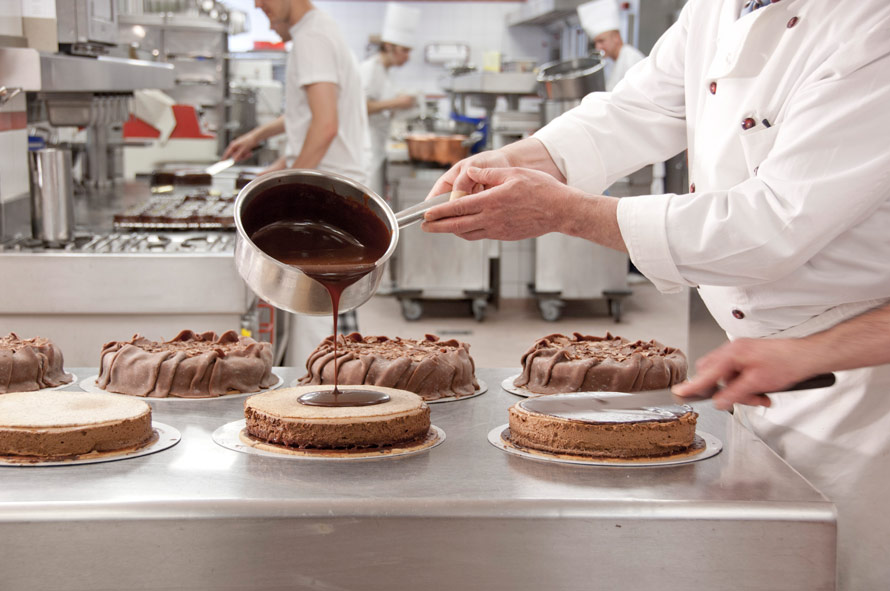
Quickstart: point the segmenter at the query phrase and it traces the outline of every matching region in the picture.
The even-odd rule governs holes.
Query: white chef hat
[[[389,2],[386,7],[386,12],[381,37],[382,41],[406,47],[413,47],[415,42],[415,32],[419,23],[421,12],[419,8],[407,6],[399,3]]]
[[[620,22],[619,9],[616,0],[595,0],[578,6],[577,10],[580,22],[583,29],[591,40],[603,33],[607,31],[616,30],[620,30]]]

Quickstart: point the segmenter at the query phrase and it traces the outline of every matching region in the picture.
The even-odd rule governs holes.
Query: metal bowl
[[[299,185],[308,185],[368,207],[384,224],[390,232],[390,241],[387,250],[377,261],[373,270],[343,291],[339,306],[340,313],[356,308],[368,300],[376,292],[382,276],[384,264],[394,252],[399,237],[399,227],[394,213],[381,197],[368,188],[344,176],[312,170],[291,169],[267,174],[252,181],[240,191],[235,203],[234,215],[237,232],[235,251],[235,267],[247,284],[256,294],[276,307],[295,313],[311,315],[330,315],[332,311],[330,295],[322,285],[294,266],[280,262],[259,249],[250,239],[250,229],[245,229],[245,214],[257,198],[270,189],[279,190],[291,184],[297,191]]]
[[[602,55],[594,52],[591,56],[547,63],[542,66],[538,73],[539,92],[544,99],[551,100],[572,100],[581,99],[589,93],[605,90],[604,65]]]

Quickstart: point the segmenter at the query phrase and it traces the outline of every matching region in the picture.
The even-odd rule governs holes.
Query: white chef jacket
[[[312,117],[304,86],[321,82],[329,82],[338,85],[338,132],[318,166],[319,170],[340,174],[364,184],[366,180],[366,161],[368,141],[366,105],[356,58],[344,40],[335,21],[327,14],[317,9],[308,11],[291,29],[292,47],[287,58],[285,110],[285,125],[289,155],[295,156],[299,153],[305,139]]]
[[[632,68],[611,94],[596,93],[537,133],[570,185],[597,194],[623,175],[689,148],[690,192],[625,198],[618,205],[618,224],[634,264],[664,293],[696,285],[712,314],[731,337],[803,336],[823,329],[890,300],[890,93],[890,4],[884,0],[837,2],[830,0],[782,0],[738,18],[742,0],[690,0],[675,23],[656,44],[649,57]],[[838,505],[841,589],[885,589],[890,572],[890,517],[882,488],[890,490],[890,367],[841,372],[835,388],[774,396],[774,408],[738,409],[753,429]]]
[[[360,73],[364,92],[367,100],[380,101],[395,97],[394,89],[387,71],[381,59],[381,55],[377,53],[363,61],[360,66]],[[391,110],[382,110],[368,116],[371,141],[371,155],[369,167],[372,171],[382,165],[386,157],[386,146],[389,138],[392,115]]]
[[[631,67],[640,61],[645,57],[638,49],[629,45],[625,44],[620,48],[618,57],[611,66],[607,76],[605,88],[606,91],[612,91],[618,83],[624,77]]]

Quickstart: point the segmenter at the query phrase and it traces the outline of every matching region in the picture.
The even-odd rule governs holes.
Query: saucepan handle
[[[463,192],[453,191],[454,192],[441,194],[400,211],[395,214],[398,225],[400,229],[407,227],[422,220],[424,213],[434,207],[445,203],[449,201],[453,198],[463,196]]]

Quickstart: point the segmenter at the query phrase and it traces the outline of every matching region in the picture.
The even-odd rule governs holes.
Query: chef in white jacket
[[[528,139],[460,161],[434,185],[431,196],[453,188],[473,193],[427,212],[424,230],[453,233],[468,238],[520,239],[557,231],[628,252],[636,266],[665,294],[694,286],[730,338],[793,338],[813,334],[890,301],[890,149],[890,4],[884,0],[837,2],[830,0],[782,0],[740,16],[743,0],[690,0],[647,58],[631,69],[613,93],[595,93]],[[886,589],[890,576],[890,516],[886,499],[890,490],[890,364],[839,372],[836,387],[773,395],[771,408],[738,406],[736,415],[838,506],[840,590]],[[600,194],[613,180],[650,163],[664,160],[687,148],[691,182],[686,193],[615,199]]]
[[[595,0],[581,5],[577,9],[578,14],[581,25],[597,50],[602,51],[607,59],[605,90],[611,92],[632,66],[642,60],[645,56],[636,48],[628,44],[624,43],[620,31],[620,22],[618,6],[616,0]]]
[[[380,195],[385,195],[385,173],[386,149],[390,134],[390,128],[393,112],[413,107],[416,99],[410,94],[397,94],[389,76],[390,68],[403,66],[409,59],[411,50],[415,42],[415,33],[422,13],[418,8],[390,2],[386,7],[380,50],[360,64],[360,74],[367,103],[368,119],[370,127],[371,147],[368,175],[369,187]]]

